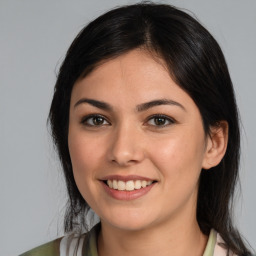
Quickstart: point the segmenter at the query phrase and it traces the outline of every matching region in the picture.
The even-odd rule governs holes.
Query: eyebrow
[[[175,101],[168,99],[157,99],[149,102],[143,103],[136,106],[136,111],[140,112],[145,111],[153,107],[163,105],[170,105],[177,106],[186,111],[185,107],[181,104]],[[74,107],[76,107],[81,104],[86,103],[103,110],[109,111],[113,111],[113,107],[109,104],[105,102],[92,99],[84,98],[81,99],[75,103]]]
[[[83,98],[76,102],[77,103],[73,106],[76,107],[81,104],[86,103],[90,104],[91,105],[100,109],[108,111],[112,111],[113,109],[109,104],[102,101],[95,100],[86,98]]]
[[[184,111],[185,109],[185,107],[179,103],[175,101],[168,99],[156,99],[158,100],[154,100],[149,102],[143,103],[137,106],[136,108],[138,112],[144,111],[148,110],[148,109],[156,106],[165,105],[172,105],[177,106],[183,109]]]

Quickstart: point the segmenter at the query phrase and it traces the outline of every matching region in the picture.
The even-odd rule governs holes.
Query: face
[[[135,50],[102,64],[86,77],[76,82],[71,95],[69,132],[68,139],[70,153],[75,180],[78,188],[84,198],[90,206],[99,216],[102,222],[117,228],[132,230],[138,230],[173,221],[179,217],[186,218],[195,217],[199,175],[204,164],[206,147],[208,139],[204,132],[201,116],[197,107],[188,94],[175,84],[164,66],[142,50]]]

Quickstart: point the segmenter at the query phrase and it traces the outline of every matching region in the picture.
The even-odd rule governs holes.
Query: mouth
[[[156,182],[157,181],[149,180],[130,180],[126,181],[114,179],[106,179],[108,180],[103,180],[103,181],[109,188],[120,191],[132,191],[137,190],[148,187],[149,186]]]
[[[124,200],[128,201],[137,199],[142,197],[151,191],[151,190],[158,181],[145,177],[134,175],[122,176],[124,175],[110,175],[105,177],[100,180],[103,185],[103,187],[107,194],[113,198],[117,200]]]

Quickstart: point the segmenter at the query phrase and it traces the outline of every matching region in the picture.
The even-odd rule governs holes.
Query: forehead
[[[75,84],[73,88],[77,90],[77,86],[81,89],[81,83],[85,88],[90,90],[105,89],[111,89],[115,85],[119,84],[120,88],[125,88],[130,90],[143,88],[144,89],[153,89],[155,85],[159,90],[163,89],[163,85],[167,83],[175,85],[166,67],[165,63],[162,59],[151,53],[145,50],[140,49],[136,49],[112,59],[99,63],[91,72],[84,77],[80,78]]]
[[[153,62],[154,60],[155,64],[157,64],[161,65],[167,72],[167,67],[166,63],[162,57],[157,53],[153,50],[147,49],[148,48],[141,46],[143,47],[133,49],[116,56],[104,59],[98,62],[93,64],[88,70],[88,72],[85,72],[86,74],[83,78],[88,76],[93,72],[100,68],[103,70],[103,69],[105,65],[103,64],[108,64],[108,66],[111,62],[112,64],[116,63],[123,64],[130,66],[130,64],[136,65],[136,63],[138,64],[142,64],[149,61]]]
[[[72,104],[80,98],[83,97],[95,99],[110,102],[114,105],[125,106],[126,104],[139,104],[153,100],[166,98],[177,101],[185,102],[189,104],[193,104],[193,101],[189,95],[173,81],[163,60],[144,50],[136,49],[110,60],[101,63],[91,72],[85,77],[78,80],[75,84],[72,92],[71,99]]]

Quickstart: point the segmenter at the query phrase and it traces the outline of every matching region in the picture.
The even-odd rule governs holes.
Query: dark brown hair
[[[218,44],[208,31],[195,19],[183,11],[169,5],[149,3],[149,2],[120,7],[104,14],[87,25],[77,36],[70,47],[59,71],[49,116],[52,134],[64,171],[69,198],[65,219],[65,231],[72,231],[77,227],[86,226],[86,214],[90,208],[78,190],[74,180],[68,145],[69,110],[71,93],[74,83],[79,77],[87,75],[101,61],[117,57],[135,48],[143,48],[163,59],[167,66],[171,75],[177,84],[190,95],[199,109],[203,120],[205,132],[209,132],[210,127],[215,125],[221,120],[227,120],[229,127],[229,139],[226,153],[220,164],[209,171],[202,170],[200,179],[197,208],[197,220],[203,233],[208,235],[212,227],[219,232],[229,248],[238,255],[248,255],[249,251],[246,247],[239,233],[234,227],[232,221],[232,202],[238,177],[240,146],[239,120],[237,107],[232,84],[224,56]]]

